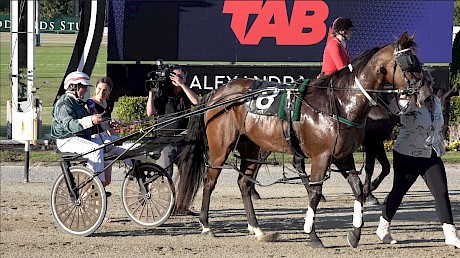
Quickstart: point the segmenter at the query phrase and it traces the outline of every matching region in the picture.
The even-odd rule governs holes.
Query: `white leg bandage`
[[[250,234],[254,234],[254,227],[248,224],[248,227],[247,228]]]
[[[360,228],[363,224],[363,208],[362,204],[358,201],[355,200],[354,203],[353,224],[353,226],[357,228]]]
[[[253,233],[254,231],[255,237],[256,237],[264,235],[264,233],[261,229],[257,227],[258,228],[253,228]]]
[[[256,237],[264,235],[264,232],[258,227],[254,227],[248,224],[248,230],[251,235],[252,233],[255,234],[255,238]]]
[[[307,234],[311,233],[313,225],[314,219],[315,214],[312,208],[310,207],[308,207],[308,208],[305,219],[304,230]]]
[[[205,232],[210,232],[211,231],[210,228],[204,228],[203,226],[202,234],[207,233]]]

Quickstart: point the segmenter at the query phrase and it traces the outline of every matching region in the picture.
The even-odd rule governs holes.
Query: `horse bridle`
[[[418,78],[416,77],[414,73],[422,73],[422,67],[420,62],[417,56],[413,54],[410,48],[400,50],[398,40],[393,43],[394,50],[395,49],[394,53],[394,57],[395,61],[393,67],[393,86],[395,82],[395,75],[397,66],[399,66],[403,74],[405,81],[407,85],[407,89],[404,91],[408,95],[413,95],[415,94],[420,90],[414,87],[420,81],[424,82],[425,76],[422,76],[422,78]],[[407,73],[410,73],[413,77],[417,78],[415,81],[408,80]]]
[[[400,49],[398,41],[393,42],[394,51],[393,80],[392,84],[395,85],[395,77],[397,66],[399,66],[403,74],[407,87],[403,92],[408,95],[413,95],[418,93],[419,89],[414,86],[420,82],[420,85],[423,85],[425,78],[423,75],[421,79],[416,77],[414,73],[418,73],[422,72],[422,68],[418,58],[416,55],[412,54],[411,49],[409,48],[401,50]],[[370,106],[376,106],[377,104],[376,100],[369,95],[367,91],[372,92],[369,90],[365,90],[356,76],[355,78],[355,83],[358,87],[358,88],[365,96],[370,102]],[[407,76],[407,73],[410,73],[413,77],[417,78],[415,81],[411,81]],[[353,71],[353,67],[349,63],[348,67],[351,73]],[[378,92],[391,92],[387,90],[383,91],[379,90]]]

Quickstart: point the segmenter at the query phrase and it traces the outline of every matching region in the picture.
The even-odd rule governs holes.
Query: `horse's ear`
[[[415,42],[414,41],[416,33],[415,31],[412,35],[412,36],[409,37],[409,41]]]
[[[404,46],[405,44],[408,40],[408,34],[406,30],[401,36],[398,41],[398,42],[400,46]]]

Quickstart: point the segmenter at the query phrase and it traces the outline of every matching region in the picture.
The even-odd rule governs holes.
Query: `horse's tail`
[[[187,132],[184,145],[181,152],[178,163],[179,177],[179,181],[177,185],[176,200],[176,210],[179,211],[189,208],[195,196],[202,181],[203,175],[205,171],[205,156],[206,151],[205,134],[204,111],[203,113],[191,117],[187,127]],[[200,106],[203,107],[215,92],[211,92],[202,97],[200,102]]]

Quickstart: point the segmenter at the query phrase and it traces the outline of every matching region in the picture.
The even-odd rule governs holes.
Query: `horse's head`
[[[392,44],[388,45],[382,49],[382,63],[378,70],[384,77],[386,82],[390,83],[396,88],[404,91],[405,94],[410,95],[417,95],[418,98],[422,98],[424,99],[432,94],[429,83],[422,70],[422,67],[416,52],[415,33],[409,37],[407,32],[404,32],[399,39]]]

